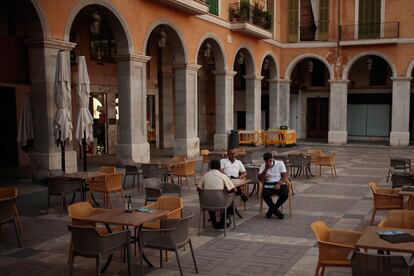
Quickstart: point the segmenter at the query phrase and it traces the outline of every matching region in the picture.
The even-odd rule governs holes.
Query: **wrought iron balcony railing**
[[[347,40],[370,39],[399,38],[399,22],[381,22],[383,23],[377,22],[379,23],[369,23],[346,25],[340,25],[340,37],[339,39],[344,41]]]
[[[238,3],[234,3],[230,4],[230,22],[236,22],[245,23],[245,22],[253,24],[267,30],[271,30],[272,26],[272,19],[273,17],[271,12],[265,10],[257,5],[255,6],[250,5],[248,1],[244,0]]]
[[[315,22],[314,24],[310,25],[300,25],[300,41],[310,41],[327,40],[328,38],[328,32],[327,28],[328,26],[328,22],[324,22],[320,23],[321,22]]]

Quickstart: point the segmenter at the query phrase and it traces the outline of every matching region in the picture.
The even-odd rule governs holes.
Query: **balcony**
[[[206,5],[206,0],[149,0],[152,2],[157,2],[165,4],[171,7],[193,15],[201,15],[206,14],[209,12],[209,8],[207,4]]]
[[[340,28],[340,35],[339,39],[342,45],[362,44],[395,43],[395,41],[399,36],[399,22],[383,22],[381,23],[369,23],[363,24],[341,25]]]
[[[328,40],[328,34],[327,30],[328,22],[323,22],[322,25],[318,22],[313,22],[312,25],[300,25],[300,41],[321,41]]]
[[[250,2],[244,0],[238,3],[230,4],[229,12],[230,11],[231,30],[234,31],[244,33],[258,38],[265,39],[272,37],[272,19],[273,17],[271,12],[263,10],[262,8],[257,5],[253,6],[248,3]]]

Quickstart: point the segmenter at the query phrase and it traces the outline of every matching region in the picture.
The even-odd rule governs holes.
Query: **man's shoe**
[[[215,229],[224,229],[224,224],[219,223],[215,225],[212,227]],[[231,225],[231,223],[229,222],[226,223],[226,228],[230,227]]]
[[[272,213],[270,209],[266,214],[266,218],[270,219],[272,217]]]
[[[280,209],[276,209],[274,212],[274,213],[278,218],[278,219],[282,220],[284,218],[284,214],[283,213],[278,210]]]
[[[243,202],[249,201],[248,200],[248,198],[245,194],[241,193],[240,196]]]

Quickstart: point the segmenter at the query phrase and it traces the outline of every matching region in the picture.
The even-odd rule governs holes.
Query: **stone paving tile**
[[[266,219],[256,216],[250,219],[249,223],[245,223],[237,227],[237,232],[261,235],[264,236],[286,236],[302,238],[314,238],[314,235],[310,227],[311,223],[317,220],[321,220],[325,221],[328,225],[333,226],[338,220],[338,218],[322,216],[310,216],[294,214],[292,217],[288,217],[284,220],[270,219]]]
[[[369,191],[368,185],[367,187],[352,187],[341,185],[315,185],[311,187],[302,192],[301,194],[305,194],[326,195],[335,195],[350,196],[354,196],[358,197],[364,194]]]
[[[331,212],[337,212],[343,214],[348,212],[359,200],[353,199],[333,199],[322,195],[317,198],[311,197],[305,197],[298,195],[294,197],[294,206],[293,204],[295,210],[302,210],[320,212],[327,210]]]
[[[259,273],[262,275],[284,275],[297,260],[307,251],[307,247],[300,246],[282,245],[270,243],[258,242],[251,242],[229,239],[219,238],[213,240],[196,250],[197,260],[201,274],[206,275],[251,275]],[[182,265],[185,271],[193,271],[193,264],[190,254],[186,254],[182,259]],[[167,266],[170,267],[176,267],[176,262],[174,261]],[[277,265],[274,264],[277,257]]]

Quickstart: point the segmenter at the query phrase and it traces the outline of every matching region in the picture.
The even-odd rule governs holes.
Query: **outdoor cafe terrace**
[[[258,196],[255,191],[247,202],[244,209],[238,196],[235,203],[242,218],[236,218],[236,227],[228,227],[225,238],[223,230],[213,229],[210,222],[206,221],[206,225],[199,236],[199,201],[193,176],[188,176],[189,188],[183,179],[182,198],[182,218],[194,213],[190,221],[190,234],[198,269],[198,275],[314,275],[317,266],[320,247],[310,224],[320,220],[327,224],[329,228],[350,230],[363,232],[370,228],[373,208],[373,193],[369,185],[373,180],[381,188],[391,188],[391,181],[387,181],[387,176],[390,166],[390,159],[396,157],[414,159],[413,147],[398,148],[376,145],[358,145],[332,146],[324,144],[304,143],[298,146],[285,148],[267,147],[246,147],[246,151],[253,151],[252,158],[260,160],[263,153],[269,151],[276,151],[282,155],[293,153],[307,153],[309,149],[319,148],[326,154],[336,151],[335,167],[337,176],[332,176],[330,167],[322,167],[321,177],[318,166],[311,162],[311,174],[307,177],[304,171],[296,176],[290,175],[294,194],[291,200],[292,215],[289,215],[288,201],[283,206],[284,219],[280,220],[274,215],[270,220],[260,213]],[[17,241],[15,230],[12,223],[1,225],[0,240],[0,275],[69,275],[68,257],[70,249],[71,234],[67,228],[71,221],[66,206],[61,216],[60,197],[52,196],[50,200],[50,207],[47,208],[48,186],[44,183],[31,183],[26,173],[10,176],[10,172],[2,172],[0,179],[0,187],[14,187],[18,188],[17,207],[21,224],[20,248]],[[143,251],[154,267],[150,267],[144,262],[143,269],[145,275],[180,275],[175,253],[170,252],[167,259],[163,252],[163,268],[160,268],[159,250],[144,247]],[[142,176],[137,190],[137,179],[132,189],[132,177],[127,178],[124,194],[131,196],[133,208],[139,208],[145,205],[145,193]],[[73,275],[96,275],[96,259],[77,256],[74,261]],[[110,264],[102,275],[128,275],[128,268],[121,255],[121,250],[115,250]],[[178,251],[184,275],[196,275],[189,245]],[[116,165],[115,156],[97,159],[88,158],[88,171],[95,171],[102,166]],[[352,275],[351,267],[326,267],[324,275]],[[134,254],[134,245],[131,249],[133,275],[140,275],[140,253]],[[164,151],[150,155],[156,157],[151,161],[161,164],[173,156]],[[378,210],[372,224],[376,226],[389,214],[389,210]],[[114,208],[124,208],[121,196],[111,198]],[[201,156],[196,163],[196,183],[200,178]],[[391,252],[391,256],[410,256],[411,251]],[[413,242],[400,244],[399,248],[414,248]],[[102,196],[96,196],[96,200],[103,208]],[[360,248],[368,248],[364,241],[359,241]],[[125,168],[117,167],[116,172],[125,173]],[[66,198],[67,205],[72,197],[69,193]],[[105,254],[101,264],[102,268],[107,258]],[[130,226],[131,234],[134,234],[134,227]],[[81,201],[78,193],[75,202]],[[403,202],[402,208],[407,207],[407,202]],[[377,253],[377,247],[369,252]],[[414,234],[413,229],[404,231]],[[121,185],[125,181],[122,174]]]

